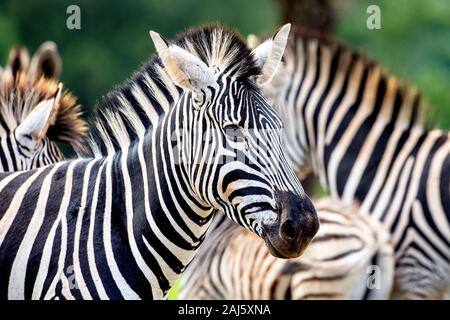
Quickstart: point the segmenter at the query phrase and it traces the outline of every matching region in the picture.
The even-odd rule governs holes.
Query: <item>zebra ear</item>
[[[50,79],[57,79],[59,76],[62,68],[62,64],[60,56],[57,47],[55,43],[51,41],[47,41],[41,45],[33,56],[31,60],[29,74],[30,79],[38,79],[43,76]]]
[[[267,40],[254,49],[253,48],[253,52],[261,68],[262,74],[258,77],[257,81],[259,85],[263,85],[271,81],[281,61],[287,42],[291,25],[288,23],[281,27],[279,31],[271,39]]]
[[[16,139],[22,144],[32,148],[32,144],[33,144],[41,140],[46,134],[49,126],[53,125],[57,115],[62,89],[62,84],[60,83],[56,92],[53,97],[40,102],[26,117],[15,130]]]
[[[187,90],[194,91],[198,91],[215,83],[216,80],[212,71],[204,62],[186,50],[178,46],[170,44],[157,33],[153,31],[150,31],[150,35],[157,51],[167,72],[175,84]]]
[[[19,46],[14,46],[10,51],[7,66],[6,66],[2,76],[2,81],[14,81],[19,73],[28,71],[29,61],[29,56],[28,51],[25,47]]]

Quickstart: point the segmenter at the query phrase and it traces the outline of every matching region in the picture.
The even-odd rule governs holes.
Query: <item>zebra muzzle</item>
[[[280,209],[278,222],[270,226],[266,226],[264,239],[268,248],[272,255],[281,258],[295,258],[301,255],[305,250],[319,229],[319,220],[315,209],[311,201],[306,195],[302,197],[289,191],[277,191],[275,196]]]

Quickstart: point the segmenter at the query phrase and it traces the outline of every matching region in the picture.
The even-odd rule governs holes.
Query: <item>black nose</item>
[[[318,231],[319,225],[317,214],[311,201],[306,195],[300,196],[289,191],[284,191],[282,192],[277,192],[276,196],[278,204],[281,209],[279,234],[280,238],[289,243],[311,239],[316,233]]]

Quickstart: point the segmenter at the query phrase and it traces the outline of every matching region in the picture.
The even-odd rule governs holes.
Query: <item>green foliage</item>
[[[170,290],[169,291],[167,295],[167,299],[170,300],[177,300],[178,297],[180,292],[181,287],[181,282],[182,276],[179,276],[177,280]]]

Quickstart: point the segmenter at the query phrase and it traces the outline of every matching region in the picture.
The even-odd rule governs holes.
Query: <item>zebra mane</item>
[[[165,70],[159,57],[155,54],[128,80],[115,88],[102,98],[95,108],[94,119],[90,124],[90,133],[87,139],[87,149],[77,149],[78,155],[101,157],[127,148],[138,140],[144,133],[152,130],[152,126],[166,113],[183,90],[174,84]],[[218,25],[211,25],[188,30],[178,35],[173,43],[195,55],[209,66],[219,68],[221,72],[225,73],[229,72],[234,78],[245,81],[260,74],[261,71],[252,52],[241,38],[237,32],[225,28]]]
[[[58,88],[58,82],[43,76],[36,80],[32,80],[25,72],[19,72],[14,78],[8,79],[3,79],[0,82],[0,124],[5,130],[10,131],[14,130],[38,104],[39,102],[50,98],[54,95]],[[66,90],[62,94],[57,112],[54,120],[50,125],[45,136],[51,140],[71,144],[75,147],[79,147],[87,130],[87,124],[82,118],[82,108],[77,102],[76,97],[70,92]]]
[[[433,127],[435,123],[433,114],[430,110],[430,105],[423,97],[418,89],[409,83],[389,74],[387,69],[383,67],[377,62],[369,58],[364,54],[337,40],[329,34],[305,28],[293,27],[291,33],[291,41],[289,41],[286,51],[296,52],[300,42],[306,46],[315,43],[322,49],[328,48],[333,54],[337,53],[341,55],[347,54],[352,62],[361,62],[368,71],[368,75],[372,72],[380,72],[379,87],[381,83],[386,89],[388,84],[396,86],[396,98],[401,102],[399,115],[395,123],[409,127],[416,126],[422,128],[428,128]],[[377,88],[374,88],[373,92],[377,93]],[[397,103],[393,103],[392,105],[393,109]]]

